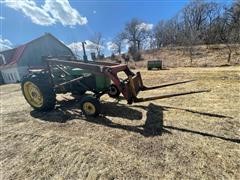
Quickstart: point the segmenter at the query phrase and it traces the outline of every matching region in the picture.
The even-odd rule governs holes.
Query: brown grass
[[[1,86],[1,144],[0,148],[1,174],[1,179],[95,179],[99,178],[104,179],[198,179],[240,179],[240,130],[240,108],[240,71],[239,67],[203,68],[179,68],[161,71],[151,71],[141,70],[144,81],[147,85],[155,85],[161,83],[185,79],[198,79],[198,81],[165,89],[148,92],[142,92],[139,96],[148,96],[201,89],[212,89],[209,93],[196,94],[129,105],[122,100],[118,102],[105,96],[102,99],[103,107],[103,115],[98,118],[92,118],[86,119],[81,113],[76,102],[70,99],[68,95],[58,97],[60,101],[54,111],[43,113],[33,111],[26,102],[21,94],[19,84]]]
[[[231,45],[232,53],[231,60],[228,64],[228,55],[229,51],[226,45],[221,44],[219,45],[211,45],[207,46],[203,45],[195,46],[193,47],[192,64],[191,62],[189,52],[187,47],[181,47],[183,46],[175,47],[165,47],[158,50],[157,49],[142,51],[142,56],[143,60],[136,62],[130,61],[129,66],[133,68],[147,68],[147,60],[154,60],[158,59],[163,61],[163,65],[165,68],[182,67],[216,67],[232,65],[240,64],[240,44]],[[116,57],[119,59],[123,60],[121,57]]]

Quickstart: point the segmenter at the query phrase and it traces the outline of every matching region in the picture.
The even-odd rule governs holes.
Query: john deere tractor
[[[154,97],[138,98],[137,96],[139,92],[184,83],[191,82],[192,80],[164,84],[152,87],[147,87],[143,84],[140,72],[135,73],[130,70],[126,64],[121,64],[105,62],[83,62],[75,60],[68,61],[52,57],[46,59],[46,67],[42,69],[38,69],[30,70],[28,75],[24,77],[21,85],[23,94],[28,103],[36,110],[44,111],[54,109],[56,102],[56,93],[64,93],[71,92],[72,94],[79,95],[81,100],[81,109],[86,116],[97,116],[100,112],[101,107],[99,99],[102,95],[107,94],[111,97],[115,98],[119,97],[120,93],[121,93],[128,103],[148,101],[195,93],[206,92],[206,90],[194,91],[158,96]],[[118,75],[119,72],[125,72],[126,78],[121,79]],[[91,92],[91,94],[86,95],[86,91]]]
[[[100,111],[100,105],[99,98],[102,94],[107,93],[111,97],[118,97],[120,93],[118,89],[114,84],[110,84],[111,80],[106,76],[100,74],[96,75],[86,70],[79,68],[58,64],[53,66],[48,66],[44,69],[36,69],[30,70],[28,75],[23,78],[21,85],[23,94],[26,100],[35,110],[42,111],[46,111],[51,110],[55,107],[56,101],[56,93],[65,93],[70,92],[74,95],[82,96],[81,99],[81,109],[85,115],[94,116],[98,115]],[[86,91],[90,91],[93,92],[92,95],[85,95]]]

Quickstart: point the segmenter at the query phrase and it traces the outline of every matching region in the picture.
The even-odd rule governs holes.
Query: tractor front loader
[[[81,96],[81,108],[83,113],[87,116],[97,116],[101,111],[101,105],[99,100],[102,95],[107,94],[111,97],[116,98],[121,94],[122,94],[129,104],[137,102],[150,101],[158,99],[166,98],[188,94],[206,92],[206,90],[186,92],[167,95],[163,95],[155,97],[138,98],[137,96],[140,91],[144,91],[185,83],[191,82],[192,80],[164,84],[153,87],[146,87],[143,83],[140,72],[135,73],[130,70],[126,64],[121,64],[105,62],[92,62],[88,61],[88,63],[79,61],[67,61],[52,57],[45,59],[47,66],[43,69],[39,69],[31,70],[29,74],[25,76],[21,84],[24,97],[27,101],[34,109],[44,111],[53,109],[55,106],[57,93],[65,93],[70,92]],[[120,79],[118,75],[119,72],[124,72],[127,77],[124,79]],[[92,95],[86,95],[87,90],[88,91],[92,92]]]

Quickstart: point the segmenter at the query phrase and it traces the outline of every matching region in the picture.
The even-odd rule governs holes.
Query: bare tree
[[[132,47],[136,52],[140,50],[141,46],[141,45],[146,38],[147,38],[149,34],[149,30],[145,28],[142,26],[140,25],[143,25],[143,22],[135,18],[130,21],[131,22],[126,23],[124,31],[122,34],[123,38],[128,40],[132,45]]]
[[[217,20],[220,15],[221,17],[222,7],[218,3],[214,2],[209,2],[208,4],[207,2],[205,6],[206,10],[206,19],[204,24],[205,26],[203,32],[203,36],[202,38],[204,42],[207,46],[210,44],[218,43],[217,42],[217,35],[214,31],[214,25]]]
[[[101,33],[99,32],[95,33],[94,35],[90,40],[93,44],[91,48],[94,49],[95,49],[96,52],[98,57],[100,57],[102,48],[103,46],[103,38]]]
[[[119,33],[113,40],[114,45],[115,43],[114,53],[118,53],[120,55],[122,51],[122,49],[124,37],[123,33]]]
[[[155,41],[157,48],[159,48],[165,45],[164,43],[165,41],[165,20],[164,22],[163,20],[159,22],[155,27],[153,31],[154,35]]]
[[[184,8],[182,13],[184,25],[184,37],[186,46],[188,47],[191,64],[192,64],[193,56],[193,50],[195,49],[192,47],[198,44],[202,44],[203,37],[207,19],[208,15],[208,4],[204,2],[206,1],[200,0],[194,0],[196,1],[192,1]]]
[[[196,45],[207,44],[205,45],[221,43],[225,44],[228,49],[228,62],[230,62],[233,50],[236,46],[232,44],[240,44],[240,0],[236,0],[230,5],[224,7],[221,3],[205,1],[203,0],[192,0],[189,4],[184,7],[176,16],[169,20],[165,21],[160,21],[155,27],[153,32],[156,46],[159,48],[163,46],[172,46],[181,45],[185,47],[183,52],[185,53],[185,48],[189,54],[191,63],[192,64],[194,52],[194,46]]]
[[[218,18],[215,24],[215,31],[219,38],[220,42],[221,42],[226,45],[226,46],[228,49],[228,55],[227,62],[230,63],[233,50],[234,50],[234,46],[230,44],[235,43],[239,43],[240,41],[239,37],[240,31],[240,8],[240,4],[237,0],[233,5],[229,7],[225,7],[225,12],[219,17]],[[237,8],[237,12],[236,10]]]
[[[141,58],[141,53],[138,51],[144,47],[144,43],[146,43],[147,37],[148,39],[151,32],[152,26],[152,25],[147,24],[135,18],[130,21],[131,22],[126,23],[124,30],[122,34],[122,38],[128,41],[129,46],[130,44],[129,51],[129,52],[135,61],[140,60]]]
[[[231,21],[230,26],[230,27],[232,31],[231,33],[232,37],[232,42],[236,43],[240,43],[240,0],[235,0],[231,7],[226,10],[226,12],[229,17],[228,16],[230,23]]]

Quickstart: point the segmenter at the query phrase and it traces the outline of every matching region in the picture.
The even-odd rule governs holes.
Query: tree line
[[[132,56],[134,60],[141,60],[140,50],[147,48],[150,49],[154,49],[169,46],[182,46],[186,47],[191,59],[193,52],[193,46],[198,45],[225,44],[229,51],[228,62],[231,60],[232,48],[231,44],[240,43],[240,0],[235,0],[229,5],[224,5],[220,3],[201,0],[192,0],[177,14],[169,20],[162,20],[150,30],[145,26],[144,22],[136,18],[131,20],[125,24],[123,31],[116,35],[116,36],[112,41],[114,45],[111,51],[115,54],[121,54],[125,42],[129,44],[128,53]]]

